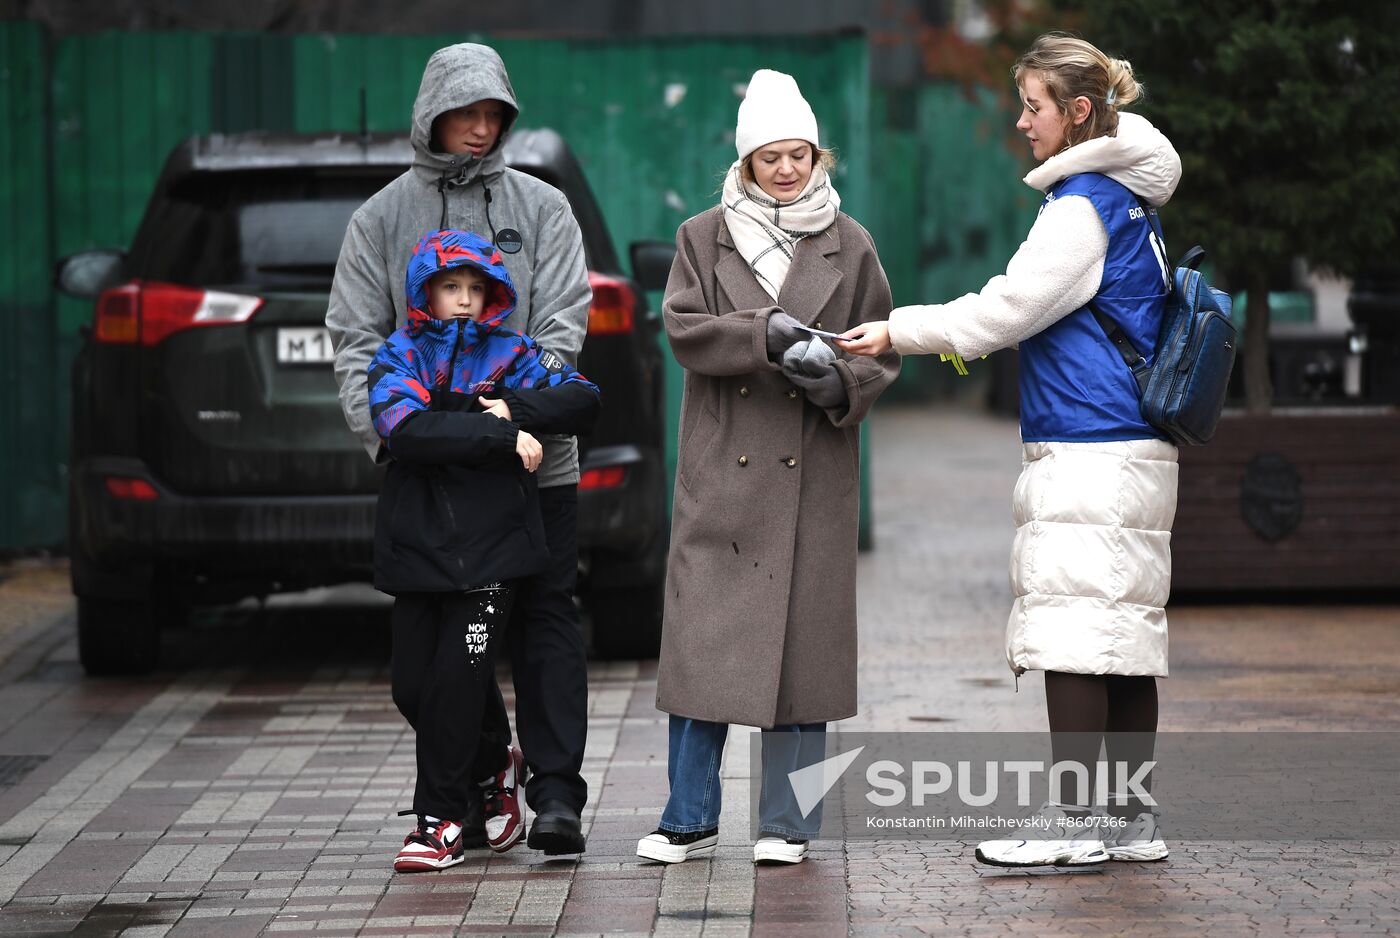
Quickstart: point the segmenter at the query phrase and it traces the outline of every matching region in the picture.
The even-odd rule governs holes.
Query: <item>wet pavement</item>
[[[975,864],[969,841],[819,840],[808,862],[791,868],[753,867],[748,819],[749,745],[734,733],[725,762],[726,807],[717,858],[669,867],[642,865],[633,855],[636,839],[653,828],[665,798],[665,721],[654,708],[655,662],[593,663],[590,674],[588,852],[579,858],[550,860],[521,846],[499,857],[482,850],[443,874],[394,875],[389,863],[406,830],[396,812],[411,803],[413,740],[389,698],[385,604],[366,591],[331,591],[270,604],[199,612],[189,628],[165,636],[163,671],[137,679],[84,679],[76,660],[72,603],[62,565],[30,561],[0,569],[0,935],[169,936],[500,934],[812,935],[1032,934],[1387,934],[1400,930],[1400,861],[1392,842],[1172,842],[1171,859],[1159,864],[1114,864],[1082,872],[998,870]],[[887,731],[1038,731],[1045,721],[1041,680],[1030,674],[1016,687],[1003,661],[1010,490],[1020,463],[1015,424],[941,409],[890,408],[877,413],[871,433],[876,547],[861,559],[861,714],[842,728]],[[1400,605],[1370,604],[1194,605],[1171,608],[1173,676],[1160,684],[1163,730],[1397,730],[1400,722]]]

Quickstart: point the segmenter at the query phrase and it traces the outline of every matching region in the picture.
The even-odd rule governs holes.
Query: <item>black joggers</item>
[[[461,822],[467,816],[469,794],[479,794],[478,781],[491,777],[504,763],[504,747],[488,747],[482,743],[483,720],[493,699],[500,699],[495,678],[495,659],[510,613],[514,590],[510,584],[498,585],[461,593],[404,593],[397,596],[393,607],[391,676],[393,701],[416,733],[417,777],[413,813]]]
[[[529,805],[536,810],[547,801],[561,801],[580,814],[587,800],[587,785],[581,775],[587,730],[587,664],[580,622],[574,600],[578,560],[577,535],[578,497],[575,484],[539,489],[539,499],[550,556],[550,566],[540,575],[517,581],[516,600],[507,634],[514,686],[518,737],[530,774],[526,790]],[[505,704],[494,681],[487,699],[481,750],[504,753],[512,738]]]

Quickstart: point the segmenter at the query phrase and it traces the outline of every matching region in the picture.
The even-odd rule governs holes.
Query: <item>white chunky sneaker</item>
[[[1155,815],[1149,811],[1143,811],[1122,827],[1107,827],[1103,829],[1104,846],[1111,860],[1137,862],[1161,861],[1168,857],[1169,851],[1163,839]]]
[[[982,842],[976,849],[976,857],[980,862],[1002,867],[1059,866],[1084,866],[1100,864],[1110,860],[1102,838],[1101,819],[1081,812],[1070,812],[1055,803],[1047,802],[1024,823],[1003,839]]]
[[[765,834],[756,841],[754,847],[754,862],[777,862],[791,864],[799,863],[804,860],[808,850],[808,841],[785,838],[777,835]]]

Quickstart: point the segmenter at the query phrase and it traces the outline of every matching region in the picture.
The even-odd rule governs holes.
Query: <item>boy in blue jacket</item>
[[[463,860],[462,824],[469,797],[481,797],[477,779],[493,776],[502,754],[476,752],[487,695],[495,693],[494,658],[514,598],[514,581],[540,572],[549,561],[534,474],[543,454],[536,434],[581,434],[590,430],[600,407],[599,390],[572,367],[502,324],[515,308],[516,291],[495,247],[475,233],[444,229],[425,236],[415,247],[406,272],[408,322],[383,343],[368,369],[370,413],[391,458],[379,496],[375,546],[375,586],[395,596],[392,618],[392,690],[395,703],[415,731],[418,773],[412,812],[419,820],[393,863],[398,872],[444,869]],[[496,830],[486,830],[493,850],[509,849],[524,831],[518,788],[522,767],[513,752],[505,773],[516,810],[500,812]]]

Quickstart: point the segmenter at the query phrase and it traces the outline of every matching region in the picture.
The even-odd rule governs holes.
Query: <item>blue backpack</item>
[[[1165,270],[1175,271],[1151,363],[1135,348],[1115,322],[1090,301],[1090,310],[1135,376],[1139,394],[1141,412],[1145,421],[1177,445],[1201,445],[1214,436],[1222,410],[1238,343],[1237,331],[1230,317],[1232,301],[1228,295],[1211,287],[1197,268],[1206,255],[1201,246],[1192,247],[1173,268],[1169,267],[1157,212],[1139,201],[1157,237],[1151,239]]]

